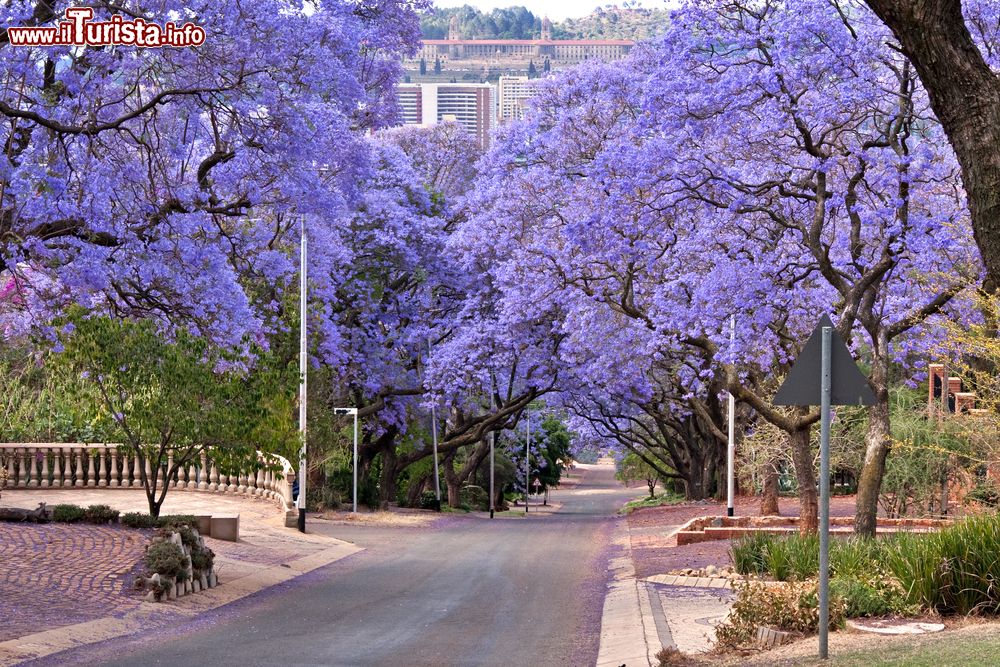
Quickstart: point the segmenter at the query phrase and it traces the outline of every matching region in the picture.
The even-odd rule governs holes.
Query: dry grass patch
[[[428,525],[441,516],[435,513],[419,513],[382,511],[350,513],[352,512],[326,511],[320,516],[325,520],[337,523],[388,526],[418,527]]]

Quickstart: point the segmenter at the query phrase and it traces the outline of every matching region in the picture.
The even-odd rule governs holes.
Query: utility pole
[[[304,215],[300,216],[300,346],[299,357],[300,373],[299,408],[299,427],[301,442],[299,467],[297,507],[299,512],[298,521],[298,530],[304,533],[306,518],[307,452],[307,298],[307,239]]]

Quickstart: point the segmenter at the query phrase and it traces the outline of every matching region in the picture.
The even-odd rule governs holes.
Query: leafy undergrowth
[[[648,497],[627,502],[618,512],[620,514],[628,514],[636,509],[679,504],[684,501],[684,496],[667,491],[659,494],[652,498]]]

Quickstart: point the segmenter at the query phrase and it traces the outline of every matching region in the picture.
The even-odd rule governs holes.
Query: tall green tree
[[[81,413],[138,458],[141,483],[145,491],[151,516],[158,516],[171,480],[179,470],[200,460],[201,454],[207,452],[224,473],[277,467],[276,461],[258,453],[293,455],[299,443],[292,415],[297,377],[287,369],[268,369],[259,359],[252,371],[245,368],[243,359],[210,346],[206,340],[179,329],[168,339],[153,322],[124,320],[102,317],[76,317],[63,338],[64,351],[55,359],[77,378],[69,386]]]

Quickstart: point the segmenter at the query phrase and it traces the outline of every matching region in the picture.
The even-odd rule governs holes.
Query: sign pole
[[[822,331],[821,402],[820,482],[820,524],[819,528],[820,548],[819,583],[819,658],[828,659],[829,601],[829,511],[830,489],[830,421],[832,378],[832,327],[824,326]]]
[[[735,450],[735,398],[731,390],[728,397],[728,432],[727,475],[727,513],[729,517],[734,517],[734,505],[735,485],[734,472]],[[730,330],[730,338],[731,350],[735,348],[735,314],[731,315]]]
[[[300,342],[299,361],[300,371],[299,416],[299,427],[301,442],[298,476],[298,496],[297,500],[298,516],[298,530],[304,533],[306,529],[306,502],[307,466],[307,286],[307,238],[305,224],[305,216],[300,216],[301,243],[300,248]]]

